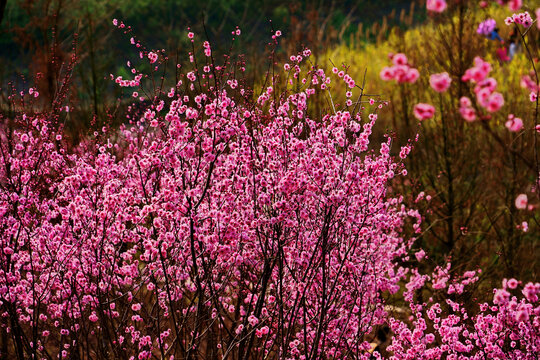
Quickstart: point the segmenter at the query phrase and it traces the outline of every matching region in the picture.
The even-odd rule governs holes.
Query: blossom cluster
[[[518,14],[514,14],[510,17],[505,18],[505,24],[507,25],[511,25],[512,23],[519,24],[523,25],[523,27],[527,28],[531,26],[533,22],[533,20],[529,12],[525,11],[525,12]]]
[[[462,81],[469,81],[475,83],[474,92],[475,92],[478,104],[487,110],[487,111],[492,113],[498,111],[504,103],[504,98],[502,94],[495,91],[497,86],[497,81],[493,78],[487,76],[492,69],[490,64],[479,57],[475,57],[473,67],[466,70],[465,74],[461,77]],[[461,107],[466,109],[471,107],[468,102],[464,101],[465,106]],[[471,121],[472,115],[465,118],[469,121]]]
[[[393,353],[392,359],[438,359],[442,358],[469,359],[536,359],[540,353],[540,336],[538,329],[540,318],[540,283],[526,283],[518,293],[521,282],[514,279],[504,280],[502,288],[494,290],[492,303],[480,303],[478,311],[475,315],[470,315],[472,309],[467,309],[455,294],[462,294],[464,287],[477,281],[478,277],[474,271],[467,272],[460,278],[450,281],[450,269],[448,265],[445,269],[438,269],[431,276],[421,275],[414,270],[407,286],[409,291],[406,299],[409,304],[413,329],[401,320],[391,319],[389,324],[394,333],[391,344],[387,349]],[[416,302],[413,293],[427,284],[431,280],[433,286],[445,300],[436,302],[432,296],[425,302]]]
[[[417,81],[420,75],[417,69],[411,66],[408,62],[406,55],[402,53],[392,54],[390,56],[394,66],[386,67],[381,70],[380,75],[381,79],[387,81],[394,80],[400,83],[413,83]]]
[[[211,78],[206,71],[195,68],[178,75],[187,83],[161,92],[139,113],[132,113],[127,122],[117,130],[100,129],[73,150],[63,141],[62,132],[46,113],[17,117],[15,128],[0,127],[0,302],[2,322],[20,356],[48,357],[53,353],[64,359],[89,350],[99,342],[103,354],[144,359],[236,354],[237,358],[259,354],[280,353],[283,358],[346,357],[352,348],[368,357],[368,336],[376,325],[385,322],[383,292],[396,293],[405,271],[395,262],[407,254],[414,239],[403,239],[403,230],[411,222],[419,232],[420,214],[404,206],[404,197],[391,195],[388,190],[392,178],[407,173],[400,161],[410,152],[411,144],[401,148],[399,162],[391,154],[391,138],[373,148],[369,138],[378,116],[333,109],[315,121],[307,113],[311,99],[333,75],[316,68],[295,74],[303,86],[277,94],[275,84],[267,85],[254,101],[240,82],[231,76],[235,62],[218,67],[226,76],[222,79]],[[211,46],[204,42],[205,67],[218,69],[211,59]],[[145,52],[141,60],[154,64],[159,60],[158,52]],[[337,73],[351,91],[356,90],[352,77]],[[291,60],[297,65],[311,54],[306,49]]]

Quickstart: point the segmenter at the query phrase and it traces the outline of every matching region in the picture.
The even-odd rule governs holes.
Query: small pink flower
[[[418,251],[415,254],[416,259],[419,261],[421,261],[425,256],[426,255],[424,250],[422,249]]]
[[[150,61],[150,63],[155,63],[157,60],[158,59],[158,55],[157,54],[153,52],[149,52],[148,57]]]
[[[511,289],[515,289],[518,285],[518,281],[516,279],[512,278],[507,281],[508,288],[509,287]]]
[[[517,209],[526,209],[527,207],[528,199],[526,194],[521,194],[519,195],[518,195],[515,201],[515,205]]]
[[[397,53],[399,54],[395,54],[392,58],[392,62],[395,64],[393,65],[406,65],[408,61],[406,55],[402,53]]]
[[[510,0],[508,3],[508,7],[510,11],[518,11],[522,6],[523,5],[522,0]]]
[[[405,79],[406,82],[412,83],[416,82],[420,75],[418,70],[414,68],[410,68],[407,72]]]
[[[418,120],[422,121],[433,117],[435,112],[435,108],[431,105],[426,103],[420,103],[416,105],[415,105],[413,111],[414,115]]]
[[[516,320],[516,321],[520,322],[524,322],[528,320],[529,320],[529,315],[525,309],[518,311],[515,316]]]
[[[520,131],[523,127],[523,123],[522,119],[516,117],[512,114],[508,114],[508,120],[505,124],[506,128],[512,132],[516,132]]]
[[[510,295],[506,290],[502,289],[499,289],[495,291],[495,293],[493,303],[495,304],[502,305],[506,304],[508,302]]]
[[[474,122],[476,119],[476,113],[474,109],[473,108],[463,107],[464,108],[460,108],[459,111],[464,120],[468,121],[469,122]]]
[[[488,112],[495,112],[499,110],[502,106],[504,103],[504,99],[501,93],[495,92],[490,95],[486,108]]]
[[[258,318],[253,315],[250,315],[248,318],[248,322],[249,322],[251,326],[255,327],[258,323],[259,322]]]
[[[464,96],[460,98],[460,106],[463,107],[470,107],[472,104],[471,100],[467,97]]]
[[[381,70],[380,75],[381,79],[385,81],[389,81],[393,79],[395,74],[394,68],[392,67],[385,67]]]
[[[444,11],[447,7],[447,4],[445,0],[427,0],[426,5],[427,10],[430,11],[440,13]]]
[[[438,92],[445,92],[449,87],[452,80],[447,72],[443,72],[445,73],[436,74],[432,74],[430,77],[430,84],[433,89]]]

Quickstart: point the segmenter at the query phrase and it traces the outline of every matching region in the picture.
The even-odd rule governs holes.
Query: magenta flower
[[[510,131],[512,132],[516,132],[520,131],[523,127],[523,122],[521,118],[516,118],[513,114],[509,114],[508,116],[508,120],[505,124],[506,128]]]
[[[440,13],[444,11],[447,7],[447,2],[444,0],[427,0],[426,5],[426,7],[428,11]]]
[[[508,7],[510,11],[516,11],[520,10],[523,4],[522,0],[509,0],[508,3]]]
[[[432,118],[433,117],[435,112],[435,108],[431,105],[426,103],[419,103],[414,106],[414,108],[413,113],[416,118],[421,121]]]
[[[431,86],[435,91],[440,92],[444,92],[448,89],[450,85],[452,80],[447,72],[443,72],[445,73],[436,74],[432,74],[429,81]]]

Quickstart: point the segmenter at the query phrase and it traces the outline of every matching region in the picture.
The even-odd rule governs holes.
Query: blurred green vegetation
[[[17,90],[27,87],[34,75],[40,73],[43,78],[38,81],[41,95],[45,98],[53,99],[63,69],[61,65],[67,61],[71,53],[76,52],[78,61],[73,80],[72,99],[79,114],[73,113],[82,127],[94,114],[105,121],[106,110],[114,105],[121,92],[109,79],[109,74],[126,75],[125,61],[137,55],[127,37],[115,30],[111,19],[116,18],[133,27],[133,33],[141,43],[153,49],[164,49],[175,62],[187,63],[186,54],[191,47],[187,34],[189,27],[201,38],[209,38],[216,54],[229,54],[231,44],[231,31],[240,26],[243,35],[236,39],[232,53],[245,53],[252,80],[260,77],[264,67],[260,60],[273,30],[280,29],[286,37],[281,52],[287,53],[305,45],[311,47],[315,53],[323,52],[334,43],[350,41],[352,35],[384,20],[385,26],[401,24],[404,12],[410,10],[411,2],[402,0],[360,1],[347,0],[337,1],[231,0],[212,0],[206,1],[184,0],[9,0],[5,9],[0,27],[0,88],[6,89],[11,81]],[[372,34],[365,37],[367,41],[374,38]],[[176,60],[176,54],[182,55]]]

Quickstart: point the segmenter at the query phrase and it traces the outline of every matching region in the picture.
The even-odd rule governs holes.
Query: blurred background
[[[246,55],[248,66],[264,65],[258,60],[265,51],[265,46],[270,38],[272,29],[280,29],[285,35],[285,42],[281,50],[284,54],[305,44],[318,54],[334,45],[353,42],[359,46],[385,37],[391,26],[412,24],[415,5],[409,1],[388,0],[376,1],[351,1],[215,0],[204,1],[188,0],[160,0],[11,0],[4,2],[0,31],[0,78],[3,85],[10,81],[17,83],[38,73],[43,74],[41,95],[49,96],[54,93],[54,79],[60,70],[60,65],[75,48],[77,52],[79,66],[75,73],[77,88],[75,96],[78,102],[77,109],[101,112],[109,101],[116,99],[118,95],[108,78],[109,74],[128,76],[125,62],[134,52],[129,40],[113,28],[112,19],[116,18],[133,27],[138,40],[152,49],[165,49],[171,57],[180,54],[178,62],[184,62],[191,45],[187,37],[188,26],[198,35],[209,38],[215,51],[229,52],[232,30],[239,26],[243,32],[236,42],[235,51],[239,49]],[[261,75],[250,67],[249,75],[255,78]],[[425,12],[416,12],[414,16],[419,20],[425,17]]]

